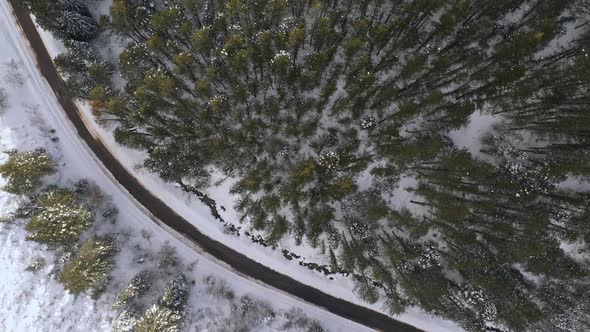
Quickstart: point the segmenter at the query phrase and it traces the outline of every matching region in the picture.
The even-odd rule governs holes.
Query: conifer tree
[[[92,211],[76,202],[75,195],[71,192],[61,189],[54,189],[42,194],[37,200],[37,208],[26,227],[29,233],[28,239],[54,246],[61,246],[70,245],[78,241],[80,234],[90,227],[94,217]]]
[[[41,185],[41,179],[45,176],[53,174],[55,171],[53,162],[50,156],[46,153],[42,151],[29,151],[21,152],[14,150],[8,152],[9,158],[4,164],[0,165],[0,173],[8,182],[2,189],[13,194],[22,195],[29,193]]]
[[[31,12],[35,15],[37,21],[43,28],[52,32],[59,38],[66,40],[88,41],[94,38],[98,31],[98,26],[96,21],[86,6],[77,0],[23,0],[21,4],[30,7]]]
[[[114,309],[124,308],[128,306],[132,302],[143,295],[149,290],[152,276],[149,271],[142,271],[134,276],[129,282],[129,283],[119,294],[113,305]]]
[[[100,291],[106,286],[112,266],[111,258],[117,250],[114,241],[108,238],[93,238],[88,240],[83,244],[75,257],[65,265],[63,270],[59,276],[59,281],[63,284],[65,289],[73,293],[79,293],[91,289],[94,291]]]
[[[189,289],[188,281],[184,275],[179,275],[169,282],[166,287],[162,296],[157,303],[152,305],[138,322],[135,328],[136,332],[155,332],[159,331],[174,332],[179,331],[181,327],[185,312]]]

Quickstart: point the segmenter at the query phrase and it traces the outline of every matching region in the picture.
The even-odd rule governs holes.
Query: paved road
[[[196,244],[215,258],[226,263],[239,272],[315,305],[319,306],[334,314],[380,331],[411,332],[420,330],[414,327],[372,310],[337,298],[297,281],[286,275],[281,274],[210,238],[201,233],[197,228],[152,194],[131,174],[124,167],[110,152],[102,142],[94,138],[84,123],[77,108],[71,99],[59,92],[64,91],[64,85],[31,19],[26,11],[18,8],[13,0],[9,0],[14,9],[15,15],[31,46],[37,58],[40,71],[52,88],[64,111],[77,130],[79,137],[88,145],[95,155],[104,165],[113,176],[137,201],[154,216],[167,225]]]

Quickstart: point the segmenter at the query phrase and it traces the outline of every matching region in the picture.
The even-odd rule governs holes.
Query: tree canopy
[[[564,322],[579,327],[590,319],[573,300],[588,287],[588,264],[564,251],[564,242],[587,247],[590,190],[571,190],[561,185],[565,179],[590,180],[589,63],[588,1],[582,0],[456,0],[405,0],[231,1],[217,0],[113,0],[108,29],[127,42],[117,64],[126,84],[119,91],[109,86],[108,78],[83,76],[85,91],[118,121],[114,137],[123,145],[148,151],[143,167],[192,190],[210,186],[211,168],[237,179],[231,191],[239,197],[236,207],[242,220],[274,244],[287,236],[325,252],[332,268],[352,273],[359,296],[370,303],[383,298],[390,313],[400,313],[413,304],[456,321],[472,331],[502,326],[515,330],[555,328]],[[493,115],[500,123],[481,141],[481,151],[470,152],[450,138],[453,131],[462,129],[480,114]],[[89,63],[62,56],[65,67],[89,67]],[[400,206],[400,194],[409,197],[407,205]]]

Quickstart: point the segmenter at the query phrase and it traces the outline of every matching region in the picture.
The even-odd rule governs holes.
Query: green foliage
[[[159,331],[172,332],[179,331],[183,321],[189,289],[188,281],[184,275],[180,275],[170,281],[166,287],[162,296],[159,300],[157,304],[152,305],[140,319],[135,327],[135,331],[142,332],[161,332]]]
[[[130,280],[128,284],[118,295],[113,305],[113,309],[119,309],[127,307],[132,302],[138,298],[142,296],[149,290],[151,282],[152,274],[148,271],[142,271],[136,275]]]
[[[175,332],[179,331],[178,325],[181,321],[181,316],[175,311],[166,307],[159,307],[156,305],[152,305],[146,312],[142,318],[140,319],[135,327],[135,331],[140,332]]]
[[[25,152],[21,152],[13,150],[8,152],[9,158],[4,164],[0,165],[0,174],[7,180],[7,184],[2,188],[4,191],[19,195],[23,195],[31,192],[41,185],[41,181],[42,177],[55,173],[54,164],[50,156],[46,153],[41,151]]]
[[[77,203],[75,196],[72,192],[60,189],[53,189],[39,196],[36,210],[26,227],[29,233],[28,239],[54,246],[63,246],[70,245],[78,241],[80,234],[90,227],[94,217],[92,211],[86,207]]]
[[[116,251],[116,246],[112,239],[104,238],[94,238],[86,241],[81,247],[76,256],[71,261],[67,262],[59,276],[59,281],[63,284],[65,289],[73,293],[79,293],[90,289],[99,290],[106,286],[112,266],[111,258]]]
[[[63,40],[89,41],[97,35],[98,31],[98,24],[86,6],[86,5],[76,0],[23,0],[23,5],[27,6],[35,17],[37,22],[45,29],[50,31]]]
[[[70,41],[66,43],[68,51],[60,54],[54,59],[55,65],[66,82],[66,87],[67,91],[71,96],[85,98],[93,98],[92,91],[98,87],[105,87],[110,86],[111,75],[114,73],[114,66],[110,63],[102,59],[93,49],[91,44],[83,42]]]
[[[357,282],[355,290],[360,299],[370,304],[376,303],[379,297],[377,288],[369,283],[364,277],[363,280]]]

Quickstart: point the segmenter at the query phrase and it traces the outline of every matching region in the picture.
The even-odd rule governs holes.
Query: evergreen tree
[[[148,309],[144,315],[138,322],[135,327],[135,331],[140,332],[175,332],[180,331],[179,325],[182,320],[182,315],[172,309],[154,304],[150,307]]]
[[[74,194],[68,191],[60,189],[53,189],[45,193],[41,194],[37,201],[37,207],[26,228],[30,233],[28,239],[54,246],[70,245],[78,241],[80,234],[90,227],[94,217],[92,211],[84,206],[77,204]]]
[[[92,45],[86,42],[74,41],[68,41],[64,43],[69,51],[60,54],[53,60],[56,66],[66,83],[67,92],[72,96],[89,99],[96,97],[95,99],[106,99],[110,91],[104,87],[110,86],[111,78],[114,71],[114,66],[100,57]],[[102,94],[98,93],[97,88],[103,88]]]
[[[142,271],[134,276],[129,282],[129,284],[121,291],[117,297],[113,306],[114,309],[118,309],[127,307],[133,301],[142,296],[149,290],[151,282],[152,274],[148,271]]]
[[[13,194],[22,195],[29,193],[41,185],[41,181],[42,177],[55,173],[54,164],[50,156],[46,153],[42,151],[24,152],[14,150],[8,152],[9,158],[4,164],[0,165],[0,173],[8,182],[2,189]]]
[[[133,331],[137,323],[137,313],[130,309],[123,309],[119,314],[113,321],[112,328],[113,332],[129,332]]]
[[[102,290],[108,282],[110,272],[112,268],[111,258],[117,250],[114,241],[108,238],[93,238],[86,241],[81,247],[76,256],[71,261],[67,262],[59,276],[59,281],[63,284],[65,289],[73,293],[79,293],[91,289],[96,292]]]
[[[188,281],[184,275],[179,275],[168,283],[161,298],[159,299],[157,304],[152,305],[138,322],[134,331],[143,332],[152,332],[161,331],[172,332],[179,331],[182,325],[188,297],[189,287]]]
[[[37,21],[43,28],[52,32],[59,38],[66,40],[88,41],[94,38],[98,31],[98,27],[97,23],[86,6],[77,0],[23,0],[21,4],[29,7],[31,11],[35,16]]]
[[[87,41],[93,39],[97,33],[98,29],[96,21],[90,15],[86,15],[82,12],[71,10],[63,10],[59,19],[59,23],[63,32],[68,37],[74,40],[81,41]]]

